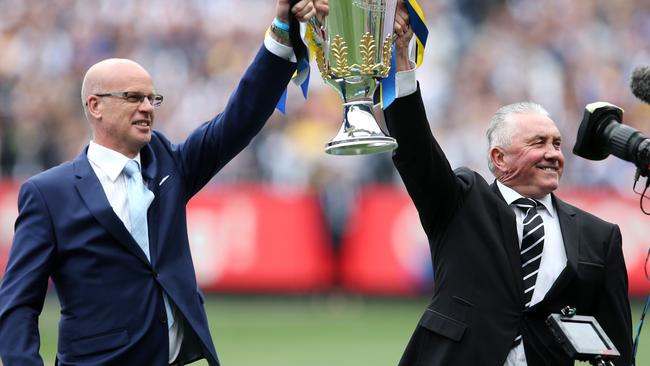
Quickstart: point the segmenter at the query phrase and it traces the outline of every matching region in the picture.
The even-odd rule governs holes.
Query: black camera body
[[[590,160],[602,160],[612,154],[624,160],[635,163],[641,175],[646,176],[650,173],[650,139],[637,130],[621,123],[623,114],[623,110],[619,107],[606,102],[596,102],[587,104],[573,150],[574,154]]]

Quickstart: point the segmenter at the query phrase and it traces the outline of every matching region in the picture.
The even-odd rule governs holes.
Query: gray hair
[[[510,116],[514,114],[525,114],[529,113],[538,114],[548,117],[550,116],[547,110],[539,104],[528,101],[505,105],[497,110],[491,119],[486,132],[488,143],[488,167],[493,174],[495,173],[495,168],[490,157],[490,151],[495,147],[507,147],[511,144],[513,135]]]

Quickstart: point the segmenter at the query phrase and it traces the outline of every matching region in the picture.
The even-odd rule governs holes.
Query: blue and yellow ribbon
[[[381,106],[383,110],[388,107],[392,103],[396,97],[396,83],[395,76],[396,78],[395,67],[396,60],[395,51],[395,47],[393,44],[391,55],[391,61],[390,70],[388,76],[380,81],[379,89]]]
[[[405,0],[405,4],[409,15],[409,22],[415,36],[416,42],[415,48],[416,50],[416,67],[419,67],[422,63],[428,35],[428,27],[427,29],[424,13],[416,0]],[[382,80],[380,86],[380,97],[382,109],[387,108],[394,100],[396,96],[395,88],[395,49],[393,48],[390,71],[388,77]]]
[[[407,0],[406,3],[407,9],[409,14],[410,24],[414,32],[416,39],[416,67],[420,66],[423,60],[425,48],[428,36],[428,31],[424,14],[421,8],[417,2],[417,0]]]
[[[310,64],[313,52],[311,48],[312,42],[309,42],[313,36],[312,29],[301,24],[301,33],[303,41],[306,46],[306,53],[305,57],[298,60],[297,68],[291,79],[295,84],[300,86],[304,98],[307,99],[310,77]],[[287,86],[276,106],[277,109],[284,114],[286,112]]]

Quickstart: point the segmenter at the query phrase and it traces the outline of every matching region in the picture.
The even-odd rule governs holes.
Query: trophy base
[[[369,137],[353,138],[337,141],[332,141],[326,144],[325,148],[325,152],[332,155],[362,155],[379,153],[391,151],[398,147],[395,138],[384,136],[367,136]]]
[[[377,124],[373,111],[372,99],[369,97],[363,99],[343,104],[343,123],[337,135],[329,142],[325,146],[325,152],[334,155],[362,155],[379,153],[391,151],[398,147],[395,139],[384,134]]]

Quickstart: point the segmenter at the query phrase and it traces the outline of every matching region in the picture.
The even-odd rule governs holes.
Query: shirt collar
[[[497,180],[496,182],[500,192],[508,205],[511,205],[516,200],[523,197],[523,196],[511,188],[503,184]],[[548,194],[543,197],[539,199],[535,199],[542,204],[551,217],[555,217],[555,210],[552,203],[552,198],[551,194]]]
[[[113,183],[124,169],[124,167],[129,160],[135,160],[140,166],[140,152],[135,158],[130,159],[120,153],[98,144],[93,141],[90,141],[87,154],[88,159],[101,169]]]

